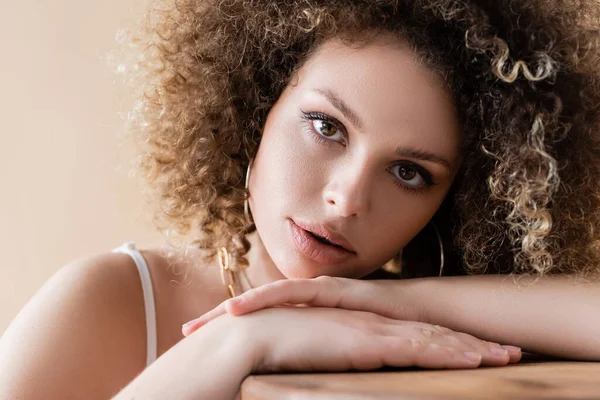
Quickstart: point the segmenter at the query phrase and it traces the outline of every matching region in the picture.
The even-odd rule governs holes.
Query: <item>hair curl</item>
[[[600,124],[600,7],[595,0],[368,0],[356,1],[278,0],[172,0],[152,8],[140,31],[124,40],[134,58],[125,71],[141,91],[130,119],[143,147],[140,165],[159,202],[156,220],[159,229],[187,235],[194,228],[194,244],[213,255],[215,249],[226,245],[243,266],[249,245],[244,236],[249,230],[243,214],[245,168],[256,153],[268,112],[295,71],[319,44],[332,37],[344,38],[350,43],[367,42],[373,33],[387,32],[403,37],[433,69],[443,76],[454,96],[464,131],[463,161],[459,176],[436,218],[455,249],[457,264],[464,273],[562,273],[583,276],[597,271],[600,264],[599,244],[600,211],[600,147],[598,131]]]

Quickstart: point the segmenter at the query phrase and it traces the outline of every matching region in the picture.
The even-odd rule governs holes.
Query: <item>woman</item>
[[[600,14],[594,2],[495,1],[225,2],[182,0],[155,12],[144,32],[128,42],[141,53],[130,73],[143,95],[130,118],[143,146],[141,164],[160,204],[157,221],[162,230],[191,237],[191,244],[169,253],[159,250],[136,251],[132,245],[64,267],[35,297],[8,329],[0,345],[1,368],[13,367],[0,381],[4,397],[101,397],[235,398],[243,379],[252,372],[371,369],[384,365],[435,368],[471,368],[519,362],[520,349],[576,359],[600,359],[599,326],[587,320],[600,309],[598,294],[598,135],[600,94],[598,33],[592,28]],[[139,283],[130,255],[141,270],[144,296],[140,296]],[[182,328],[186,338],[181,340],[180,324],[206,314]],[[306,307],[269,307],[298,302]],[[153,343],[155,303],[157,347]]]

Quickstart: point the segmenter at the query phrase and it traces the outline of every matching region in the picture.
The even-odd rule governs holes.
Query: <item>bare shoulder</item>
[[[140,276],[133,260],[128,254],[106,252],[69,263],[57,271],[38,291],[21,311],[0,339],[0,398],[36,399],[41,398],[72,398],[101,399],[110,398],[137,376],[146,367],[146,318]],[[218,281],[218,271],[211,268],[190,268],[190,263],[181,263],[182,257],[168,258],[161,249],[141,250],[150,270],[155,302],[159,356],[182,339],[181,324],[209,310],[226,298]]]
[[[125,254],[103,253],[69,263],[56,272],[38,291],[20,312],[0,339],[0,398],[32,399],[37,398],[109,398],[136,376],[145,366],[145,341],[139,339],[145,337],[145,317],[139,277],[130,257]]]

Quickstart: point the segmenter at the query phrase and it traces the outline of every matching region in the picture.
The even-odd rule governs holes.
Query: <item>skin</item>
[[[262,281],[259,287],[225,302],[183,326],[182,333],[187,336],[226,315],[245,316],[273,307],[309,306],[364,311],[402,321],[419,321],[476,336],[478,344],[498,349],[500,343],[519,346],[503,346],[508,352],[499,364],[520,361],[521,350],[570,359],[596,361],[600,358],[598,342],[598,325],[588,322],[598,306],[598,283],[580,284],[569,277],[554,276],[541,278],[535,283],[525,279],[515,282],[504,276],[470,276],[379,281],[355,280],[371,272],[402,248],[429,220],[447,192],[459,162],[458,145],[460,137],[451,102],[439,79],[424,66],[417,63],[414,54],[397,42],[392,43],[381,37],[378,42],[357,50],[346,47],[338,42],[329,42],[300,70],[296,82],[286,89],[269,117],[250,181],[251,206],[264,246],[254,237],[249,274],[271,271],[267,277],[279,276],[279,282]],[[356,248],[359,255],[354,263],[341,266],[316,265],[296,253],[284,229],[286,217],[315,217],[317,222],[333,221]],[[450,160],[451,170],[445,171],[440,165],[421,164],[431,170],[436,186],[418,194],[404,191],[389,183],[386,165],[395,158],[392,149],[396,146],[416,146]],[[320,149],[305,139],[293,116],[297,107],[331,114],[342,121],[348,132],[349,140]],[[363,121],[361,130],[344,119],[326,99],[311,94],[325,82],[355,109]],[[484,365],[489,362],[491,351],[483,351]],[[431,338],[429,326],[421,331],[426,338]]]
[[[402,41],[382,35],[364,48],[352,48],[335,39],[328,41],[301,67],[270,112],[266,122],[260,146],[251,171],[249,185],[251,211],[259,233],[251,235],[250,266],[246,271],[255,287],[270,288],[272,282],[297,282],[299,278],[326,278],[333,277],[360,278],[372,272],[398,253],[430,220],[448,192],[459,164],[460,129],[453,103],[440,78],[417,61],[417,57]],[[398,346],[403,357],[417,350],[420,362],[430,367],[451,366],[502,365],[520,360],[520,349],[483,341],[469,335],[420,322],[418,312],[401,321],[374,314],[362,314],[334,308],[273,309],[258,311],[262,307],[255,302],[254,314],[230,322],[247,326],[256,348],[269,349],[252,357],[261,360],[254,373],[281,369],[304,370],[303,361],[314,367],[320,362],[313,356],[326,354],[324,369],[348,369],[345,347],[333,346],[346,356],[340,358],[324,350],[332,347],[314,339],[313,335],[300,333],[300,329],[335,331],[337,321],[345,328],[329,337],[350,337],[347,327],[364,317],[369,321],[361,327],[373,328],[379,321],[396,341],[411,335],[414,339]],[[288,218],[301,221],[326,224],[345,236],[357,253],[356,258],[342,265],[326,265],[307,258],[295,248],[289,229]],[[189,336],[207,322],[225,314],[229,300],[182,328],[182,334]],[[414,149],[432,154],[446,162],[428,161],[395,153],[397,148]],[[375,363],[361,368],[375,368],[381,365],[397,365],[397,361],[384,361],[379,351],[372,349],[374,357],[360,360]],[[337,120],[336,125],[323,125],[323,120],[306,120],[302,113],[323,113]],[[355,118],[350,118],[336,106],[324,92],[333,93],[353,111]],[[429,172],[434,185],[428,185],[421,175],[412,173],[410,166],[416,164]],[[367,343],[347,343],[349,348],[365,348],[381,339],[368,338]],[[289,355],[284,345],[292,342],[289,356],[291,364],[283,362]],[[393,168],[399,163],[407,167],[407,174]],[[470,355],[463,354],[475,351],[475,364],[468,364]],[[311,354],[307,360],[298,360],[298,353]],[[284,343],[272,340],[272,336],[288,338]],[[267,332],[262,342],[256,331]],[[226,331],[244,330],[237,325]],[[333,137],[318,136],[318,131]],[[357,281],[369,286],[373,282]],[[273,306],[282,304],[274,299]],[[416,297],[405,293],[404,298]]]
[[[431,323],[419,315],[422,289],[384,287],[382,282],[353,279],[367,275],[397,253],[426,225],[446,195],[458,167],[460,132],[453,105],[440,79],[426,68],[400,40],[382,37],[358,50],[330,40],[298,72],[269,115],[250,179],[251,207],[259,235],[254,235],[248,272],[256,289],[244,295],[265,293],[275,285],[308,283],[325,286],[312,294],[327,292],[334,297],[312,296],[331,307],[276,307],[263,310],[257,302],[247,315],[233,317],[223,314],[198,330],[202,323],[179,330],[181,323],[223,307],[227,295],[214,264],[184,271],[186,260],[168,259],[158,250],[142,252],[149,265],[155,299],[158,359],[146,369],[146,323],[138,273],[129,256],[111,253],[72,264],[48,284],[22,312],[0,340],[0,369],[12,372],[0,375],[0,398],[42,398],[113,398],[117,399],[144,398],[235,398],[245,377],[253,372],[370,369],[384,365],[435,368],[475,368],[481,365],[497,366],[519,361],[520,352],[480,338]],[[330,225],[350,242],[358,256],[343,265],[322,265],[305,258],[296,250],[286,226],[289,218]],[[339,120],[344,139],[315,141],[311,129],[323,128],[322,122],[302,119],[301,111],[326,113]],[[423,185],[417,174],[392,168],[400,162],[414,162],[430,172],[435,185],[416,192],[402,185]],[[358,127],[314,89],[329,90],[345,101],[363,122]],[[396,154],[396,147],[419,149],[446,159],[449,167]],[[402,300],[403,315],[385,310],[395,304],[388,299]],[[359,290],[350,295],[334,298],[345,287]],[[200,259],[194,250],[185,255],[191,264]],[[295,290],[285,290],[293,303]],[[278,305],[277,297],[262,303]],[[357,301],[366,309],[353,311]],[[300,293],[311,294],[310,288],[301,287]],[[72,379],[76,376],[95,377],[91,379]],[[329,335],[313,335],[322,330]]]
[[[451,185],[459,163],[460,128],[452,100],[440,77],[419,61],[413,51],[400,39],[380,35],[373,42],[359,48],[349,46],[336,39],[326,41],[299,70],[271,110],[266,122],[258,152],[253,163],[249,181],[250,207],[259,237],[252,237],[249,274],[255,286],[286,278],[311,278],[324,275],[359,278],[371,273],[393,257],[427,224],[442,202]],[[308,258],[296,249],[289,228],[290,220],[324,224],[344,236],[354,248],[356,256],[341,265],[325,265]],[[397,154],[397,148],[427,152],[446,162],[423,160],[407,154]],[[360,122],[342,112],[329,97],[328,93],[343,101]],[[336,119],[332,124],[318,115],[316,120],[305,119],[303,113],[321,113]],[[428,172],[434,185],[429,185],[417,166]]]

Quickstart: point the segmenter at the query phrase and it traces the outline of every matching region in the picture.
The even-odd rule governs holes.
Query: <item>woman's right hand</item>
[[[420,322],[395,320],[368,312],[322,307],[286,307],[265,309],[240,316],[223,315],[203,326],[197,332],[212,328],[212,324],[224,318],[232,320],[224,325],[230,329],[241,329],[250,346],[254,346],[252,372],[263,373],[282,371],[327,371],[372,370],[385,366],[400,367],[414,367],[444,369],[475,368],[481,365],[498,366],[520,361],[521,351],[508,351],[500,345],[481,340],[467,334],[453,331],[449,329]]]

